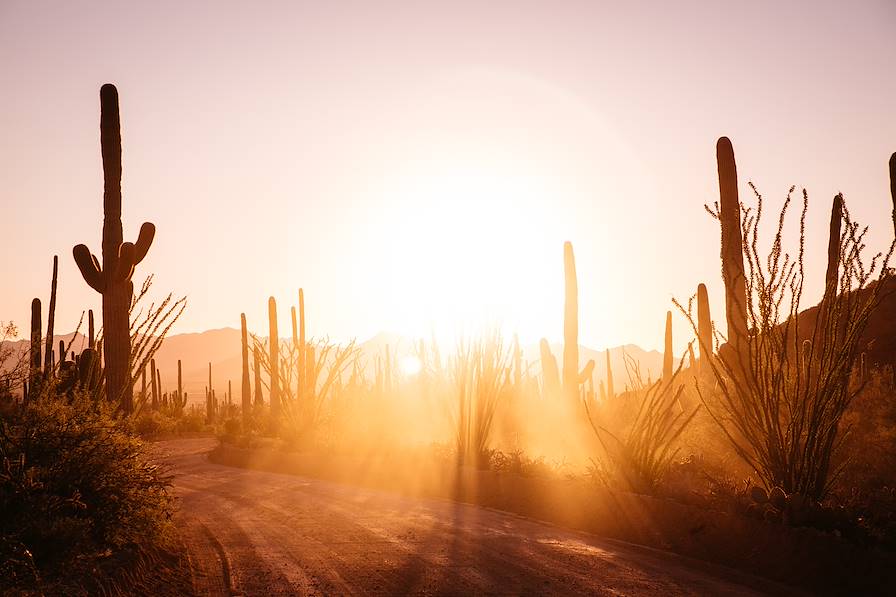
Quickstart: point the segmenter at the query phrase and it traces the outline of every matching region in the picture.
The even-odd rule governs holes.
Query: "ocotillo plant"
[[[721,247],[722,273],[726,291],[726,316],[728,328],[728,341],[741,357],[748,347],[747,340],[748,329],[747,324],[746,283],[743,252],[743,243],[740,217],[741,213],[737,184],[737,169],[732,145],[728,137],[721,137],[717,143],[717,159],[720,195],[720,200],[717,214],[721,223]]]
[[[251,399],[251,391],[249,371],[248,346],[248,341],[247,322],[245,313],[241,313],[241,355],[242,359],[241,394],[241,402],[244,427],[247,431],[250,419]]]
[[[672,336],[672,311],[667,311],[665,323],[664,355],[663,364],[663,374],[662,379],[664,383],[668,383],[671,381],[673,374],[673,359]]]
[[[279,337],[276,305],[276,301],[274,297],[269,297],[269,331],[270,385],[270,405],[272,417],[278,416],[280,408],[279,375]]]
[[[44,375],[49,378],[52,374],[53,368],[53,343],[56,299],[58,266],[58,256],[54,255],[53,262],[53,269],[50,300],[48,309],[47,320],[47,331],[45,352],[44,359]],[[64,352],[60,352],[60,361],[64,359]]]
[[[105,347],[105,386],[107,399],[118,401],[126,414],[133,412],[133,391],[131,373],[131,345],[129,313],[133,296],[133,284],[131,280],[135,266],[143,260],[152,242],[155,232],[154,225],[147,222],[142,225],[136,243],[124,242],[121,218],[121,143],[118,92],[114,85],[106,84],[101,87],[101,146],[104,176],[104,216],[101,264],[83,243],[73,247],[73,255],[85,282],[102,295],[103,313],[103,335]]]

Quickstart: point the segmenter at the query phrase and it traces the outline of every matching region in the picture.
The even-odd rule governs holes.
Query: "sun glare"
[[[404,375],[409,377],[417,375],[422,370],[422,363],[420,359],[413,355],[406,355],[399,360],[399,368]]]

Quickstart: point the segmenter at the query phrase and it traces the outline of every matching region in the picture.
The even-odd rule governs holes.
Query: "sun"
[[[420,359],[413,355],[405,355],[399,359],[399,369],[405,376],[412,377],[418,374],[422,369],[422,363]]]

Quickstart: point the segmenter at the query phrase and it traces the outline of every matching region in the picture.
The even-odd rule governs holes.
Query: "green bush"
[[[66,562],[135,544],[148,544],[160,536],[171,515],[172,499],[168,492],[169,481],[163,470],[148,461],[141,441],[130,433],[125,423],[115,417],[111,409],[82,396],[75,396],[70,402],[52,397],[42,397],[0,419],[0,536],[6,544],[28,552],[39,570],[63,570]],[[14,579],[0,580],[0,590],[4,583]]]

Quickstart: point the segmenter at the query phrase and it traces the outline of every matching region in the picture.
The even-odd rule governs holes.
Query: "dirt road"
[[[155,443],[159,458],[172,466],[175,490],[181,500],[178,518],[193,566],[195,589],[201,595],[513,595],[752,595],[781,591],[774,586],[719,567],[544,524],[494,510],[439,500],[415,499],[311,479],[221,466],[210,463],[205,455],[216,442],[207,438]]]

